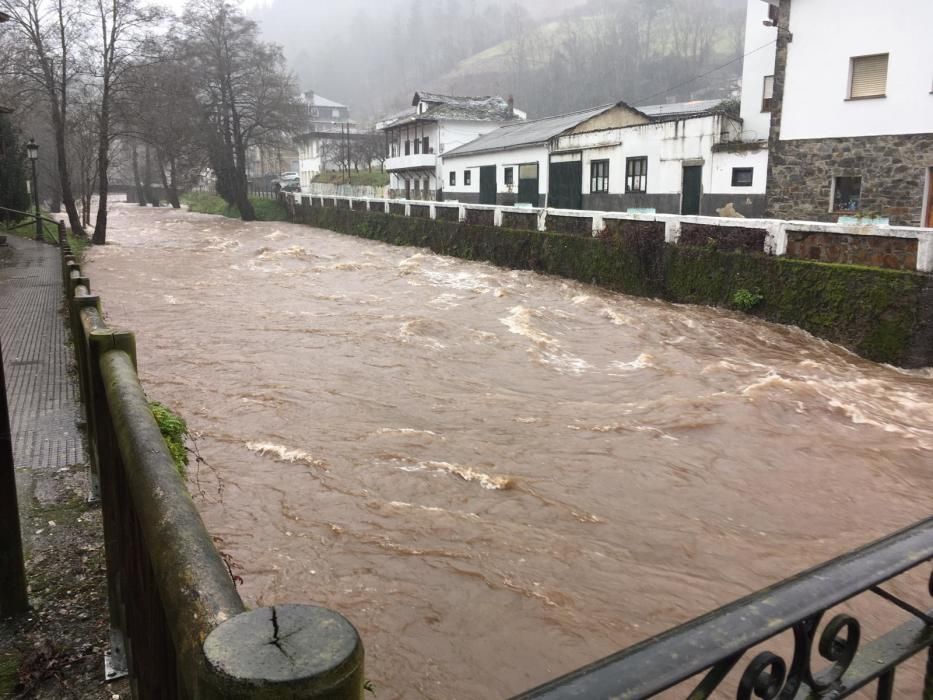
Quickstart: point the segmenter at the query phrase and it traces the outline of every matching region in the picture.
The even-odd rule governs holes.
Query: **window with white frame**
[[[852,57],[850,67],[849,99],[860,99],[885,97],[889,54],[876,54],[866,56]]]
[[[761,110],[763,112],[768,112],[772,111],[773,92],[774,84],[774,75],[765,76],[763,80],[762,105]]]

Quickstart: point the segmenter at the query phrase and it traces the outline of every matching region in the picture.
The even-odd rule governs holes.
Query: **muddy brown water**
[[[186,415],[208,467],[192,470],[190,484],[209,530],[239,565],[247,603],[314,602],[340,610],[361,630],[377,698],[499,698],[511,695],[929,515],[933,490],[933,373],[875,365],[794,328],[766,324],[731,312],[622,296],[565,280],[453,259],[291,224],[242,222],[190,213],[117,205],[110,230],[111,245],[89,251],[89,274],[111,323],[137,331],[141,377],[150,395]]]

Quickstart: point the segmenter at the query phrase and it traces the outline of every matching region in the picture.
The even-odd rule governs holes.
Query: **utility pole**
[[[350,185],[351,183],[351,157],[350,134],[350,126],[348,122],[346,125],[346,148],[347,170],[347,184]]]

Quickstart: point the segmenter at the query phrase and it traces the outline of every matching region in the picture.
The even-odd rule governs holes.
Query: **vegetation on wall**
[[[797,326],[876,361],[900,365],[909,360],[917,327],[931,320],[922,317],[921,296],[931,281],[928,276],[913,272],[817,262],[659,243],[633,245],[631,240],[614,237],[602,239],[534,231],[523,231],[330,208],[298,207],[296,220],[323,228],[395,244],[426,247],[437,253],[562,276],[629,294],[656,297],[675,302],[715,305],[726,308],[739,308],[738,298],[749,304],[744,310],[766,320]]]
[[[188,460],[188,453],[186,447],[186,440],[188,436],[188,430],[186,421],[159,402],[149,402],[150,409],[156,421],[176,468],[180,475],[185,476]]]
[[[198,213],[221,215],[230,218],[240,218],[240,214],[236,208],[230,205],[218,195],[200,192],[187,193],[182,198],[182,202],[187,205],[190,211]],[[286,210],[278,201],[264,198],[250,197],[257,221],[284,221],[288,219]]]

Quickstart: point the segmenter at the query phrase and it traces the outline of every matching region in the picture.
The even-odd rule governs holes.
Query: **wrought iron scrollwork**
[[[831,689],[839,682],[854,659],[859,647],[861,636],[860,622],[849,615],[839,614],[832,618],[821,634],[817,648],[821,657],[832,663],[829,667],[817,673],[813,672],[811,665],[813,643],[823,613],[818,613],[799,622],[793,626],[794,652],[789,672],[786,663],[780,656],[768,651],[762,652],[753,659],[744,673],[738,687],[737,700],[750,700],[754,697],[763,700],[773,700],[793,698],[801,686],[805,685],[819,695]]]

